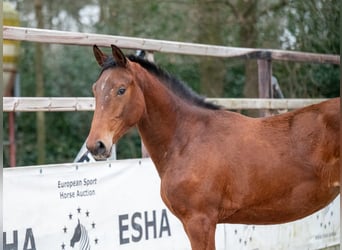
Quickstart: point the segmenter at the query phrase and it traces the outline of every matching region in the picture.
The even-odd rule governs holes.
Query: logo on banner
[[[20,249],[21,246],[23,250],[36,250],[36,245],[34,236],[32,228],[27,228],[25,233],[24,234],[24,242],[22,246],[19,241],[18,238],[18,230],[14,230],[13,232],[12,241],[11,241],[7,238],[10,238],[10,235],[7,235],[7,232],[3,232],[3,250],[7,250]],[[22,233],[21,236],[23,235]]]
[[[64,180],[58,180],[57,185],[57,187],[59,191],[59,198],[64,200],[94,196],[96,195],[95,187],[98,183],[98,182],[97,178],[88,179],[86,178],[82,178],[84,179]]]
[[[78,218],[78,223],[74,231],[73,237],[72,238],[70,242],[70,246],[73,247],[74,247],[75,243],[79,242],[80,246],[80,249],[85,250],[91,249],[90,248],[90,246],[88,232],[85,227],[85,226],[81,224],[79,219]]]
[[[166,209],[162,209],[158,214],[156,210],[151,211],[152,213],[148,211],[140,212],[136,212],[131,215],[127,214],[122,214],[118,216],[119,226],[119,235],[120,245],[127,244],[133,242],[139,242],[143,240],[158,239],[156,238],[171,237],[171,229]]]
[[[61,245],[61,250],[73,249],[88,250],[92,249],[99,245],[100,241],[96,235],[96,222],[92,218],[90,210],[85,210],[79,207],[74,212],[69,212],[66,217],[66,221],[62,229],[64,235],[64,239]]]

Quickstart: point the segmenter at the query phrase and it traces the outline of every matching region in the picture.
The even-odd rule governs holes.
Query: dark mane
[[[160,79],[163,84],[169,89],[178,96],[188,102],[200,107],[215,110],[221,109],[221,107],[210,102],[206,102],[204,98],[193,91],[184,83],[164,70],[159,67],[153,63],[140,57],[132,55],[129,55],[128,58],[131,61],[137,63],[151,73]],[[116,67],[116,64],[112,57],[109,57],[103,66],[101,73],[105,70],[112,67]]]

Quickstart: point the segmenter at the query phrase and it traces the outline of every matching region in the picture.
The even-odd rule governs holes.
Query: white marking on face
[[[107,76],[106,77],[102,83],[101,86],[101,91],[103,91],[107,82],[109,78],[109,75]]]

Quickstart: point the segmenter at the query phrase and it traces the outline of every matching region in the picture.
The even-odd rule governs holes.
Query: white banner
[[[120,161],[110,161],[95,163],[77,163],[9,169],[4,169],[3,178],[4,191],[3,250],[49,250],[90,249],[95,250],[138,249],[145,250],[190,249],[190,244],[178,219],[172,215],[162,202],[159,190],[160,180],[151,159],[136,159]],[[241,249],[245,250],[260,249],[268,250],[273,249],[317,249],[338,244],[340,240],[340,214],[339,197],[333,203],[317,213],[297,222],[271,226],[219,225],[216,233],[217,249]]]

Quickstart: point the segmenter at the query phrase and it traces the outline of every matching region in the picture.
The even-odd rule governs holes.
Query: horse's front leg
[[[212,221],[207,215],[203,214],[198,214],[194,213],[188,218],[182,220],[184,228],[190,241],[192,250],[215,250],[215,240],[216,222]]]

